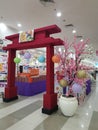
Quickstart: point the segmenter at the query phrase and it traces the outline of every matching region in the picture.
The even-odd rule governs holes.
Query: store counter
[[[32,96],[39,93],[46,91],[46,75],[42,75],[38,76],[33,76],[32,78],[32,82],[28,82],[27,78],[25,77],[17,77],[16,79],[16,83],[15,84],[17,88],[18,95],[28,96]]]

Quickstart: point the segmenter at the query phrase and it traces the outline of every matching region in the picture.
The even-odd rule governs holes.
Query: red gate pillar
[[[55,111],[58,110],[57,99],[57,95],[58,94],[54,93],[54,63],[52,61],[52,57],[54,54],[54,47],[50,45],[47,47],[47,53],[45,54],[47,54],[46,58],[47,62],[46,60],[47,66],[46,67],[47,71],[46,76],[46,94],[43,95],[43,104],[42,113],[50,114]]]
[[[17,88],[15,86],[15,66],[14,59],[16,55],[16,50],[9,50],[8,57],[8,71],[7,82],[7,86],[5,88],[5,94],[3,98],[4,103],[5,102],[8,102],[14,100],[18,98],[17,93]]]

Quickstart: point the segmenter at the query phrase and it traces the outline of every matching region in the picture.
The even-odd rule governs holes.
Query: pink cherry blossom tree
[[[88,40],[81,42],[77,42],[77,40],[75,36],[74,39],[72,43],[70,43],[65,39],[63,43],[64,45],[64,50],[63,52],[58,51],[58,49],[56,49],[56,54],[60,59],[60,61],[57,68],[56,67],[57,71],[57,77],[59,84],[63,87],[69,86],[68,87],[66,94],[67,95],[73,94],[72,93],[72,85],[75,83],[77,83],[81,85],[82,86],[84,86],[86,82],[87,78],[86,74],[88,70],[93,69],[93,67],[90,67],[82,64],[83,55],[91,55],[91,52],[86,50],[85,48],[88,43],[89,40]],[[83,75],[84,72],[84,77]],[[63,82],[60,81],[62,80]]]

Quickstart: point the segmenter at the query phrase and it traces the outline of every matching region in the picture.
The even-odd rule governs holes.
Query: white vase
[[[78,102],[76,97],[65,97],[61,95],[60,99],[59,97],[59,101],[58,105],[61,110],[62,113],[66,116],[73,116],[74,115],[76,111],[78,106]]]

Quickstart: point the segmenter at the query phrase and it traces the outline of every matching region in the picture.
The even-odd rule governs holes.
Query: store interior
[[[28,1],[24,0],[18,1],[14,1],[10,0],[5,3],[5,1],[0,2],[0,9],[1,7],[0,16],[0,116],[0,130],[18,130],[22,129],[27,130],[51,130],[49,129],[58,130],[93,130],[97,130],[98,128],[97,122],[98,118],[98,102],[97,104],[98,93],[98,43],[98,31],[96,26],[98,21],[97,15],[98,13],[98,9],[97,7],[98,3],[96,0],[92,1],[84,0],[80,1],[76,0],[75,1],[67,0],[44,0]]]

